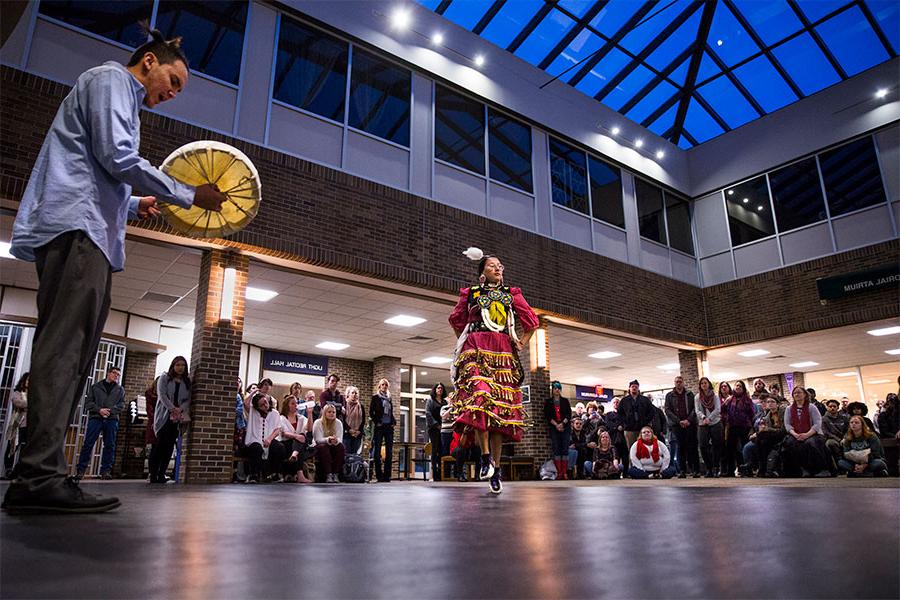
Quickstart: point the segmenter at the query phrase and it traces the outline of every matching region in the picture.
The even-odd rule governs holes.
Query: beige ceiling
[[[446,320],[452,307],[447,301],[429,297],[427,290],[421,296],[341,282],[279,268],[253,260],[250,268],[249,285],[278,292],[278,296],[268,302],[247,301],[244,341],[267,348],[368,360],[381,355],[400,356],[404,362],[438,370],[447,365],[428,365],[422,360],[432,356],[451,357],[456,340]],[[678,363],[677,350],[670,348],[550,323],[548,330],[551,374],[565,383],[625,388],[629,380],[637,378],[645,390],[668,388],[678,369],[659,369],[661,365]],[[795,370],[788,363],[812,360],[821,364],[808,371],[888,362],[894,359],[883,351],[900,347],[900,335],[877,338],[864,333],[870,329],[897,323],[885,321],[805,334],[751,345],[709,351],[709,362],[714,379],[725,373],[729,379]],[[126,270],[113,276],[112,308],[160,320],[164,326],[182,327],[193,321],[200,261],[199,250],[128,240]],[[38,284],[32,264],[0,258],[0,283],[35,290]],[[422,317],[427,322],[410,328],[384,324],[385,319],[400,314]],[[325,351],[314,347],[325,340],[350,344],[344,351]],[[179,299],[172,304],[141,299],[147,291]],[[739,357],[738,352],[755,348],[768,349],[771,354],[757,358]],[[590,353],[610,350],[621,355],[610,359],[589,358]],[[425,340],[410,340],[417,335]]]

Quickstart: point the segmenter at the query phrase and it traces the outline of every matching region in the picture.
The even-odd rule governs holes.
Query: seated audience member
[[[270,481],[281,481],[280,466],[285,457],[284,445],[276,439],[282,434],[280,414],[271,406],[268,394],[264,393],[261,386],[260,391],[256,392],[251,399],[251,408],[248,416],[247,429],[245,436],[245,444],[249,462],[249,472],[248,483],[256,483],[264,478]]]
[[[826,458],[829,470],[836,473],[837,467],[837,463],[843,456],[842,441],[848,430],[849,418],[850,417],[840,411],[840,404],[838,400],[834,399],[825,400],[826,412],[822,417],[822,429],[825,442],[826,452]]]
[[[593,451],[593,461],[589,461],[585,463],[585,470],[587,474],[592,474],[593,478],[602,480],[609,479],[618,479],[621,475],[623,468],[617,451],[611,440],[610,434],[606,431],[601,431],[598,437],[598,441]]]
[[[807,391],[809,399],[809,404],[816,407],[816,409],[820,412],[820,416],[825,414],[827,409],[823,402],[817,399],[816,389],[811,388],[807,388]]]
[[[770,396],[766,401],[766,415],[760,425],[755,442],[757,446],[758,476],[779,477],[781,445],[786,434],[784,427],[784,409],[780,407],[776,397]]]
[[[869,476],[887,476],[887,468],[884,458],[884,453],[877,435],[869,429],[860,415],[854,415],[850,419],[848,432],[843,440],[843,457],[839,460],[838,465],[842,472],[846,472],[848,477]]]
[[[583,419],[573,416],[568,457],[568,463],[569,467],[572,472],[573,479],[581,479],[585,477],[584,464],[588,457],[588,450],[587,446],[588,440],[584,427]]]
[[[773,396],[776,400],[776,404],[780,403],[781,401],[786,399],[782,396],[780,385],[777,383],[772,383],[769,388],[769,392],[771,396]]]
[[[671,457],[667,446],[654,435],[653,430],[650,426],[644,426],[640,431],[640,436],[632,446],[630,452],[630,466],[628,472],[629,477],[636,479],[658,478],[669,479],[675,474],[675,466],[671,462]]]
[[[787,473],[795,474],[799,471],[804,477],[813,474],[819,477],[826,477],[832,474],[826,469],[824,440],[822,434],[822,416],[816,407],[810,403],[808,391],[801,386],[796,386],[792,392],[793,402],[786,412],[784,418],[787,435],[784,442],[783,461]]]
[[[582,419],[586,416],[585,413],[586,408],[584,403],[580,402],[577,402],[574,408],[573,418],[577,417],[578,418]]]
[[[336,407],[332,404],[327,404],[322,408],[321,417],[313,424],[313,436],[316,443],[316,451],[319,464],[319,479],[327,483],[338,483],[340,473],[344,465],[345,448],[343,442],[343,425],[337,418]]]
[[[759,410],[754,418],[752,427],[747,443],[743,446],[742,451],[743,463],[739,469],[738,472],[741,477],[752,477],[754,474],[754,468],[758,468],[759,458],[757,439],[757,435],[761,428],[765,427],[764,422],[767,412],[767,403],[770,399],[768,392],[762,391],[753,401],[758,402]]]
[[[286,395],[282,405],[281,425],[282,433],[279,440],[284,444],[288,459],[283,464],[284,482],[310,483],[303,470],[303,463],[309,449],[306,417],[299,414],[297,408],[298,404],[297,399],[294,395]]]
[[[867,427],[871,432],[876,430],[872,421],[867,416],[868,412],[868,408],[866,404],[858,401],[849,403],[847,409],[850,416],[858,415],[863,417],[863,419]]]
[[[277,411],[277,400],[271,395],[271,391],[274,384],[271,379],[265,378],[259,382],[259,386],[258,391],[266,395],[270,404],[271,409]]]
[[[357,386],[347,386],[345,389],[346,403],[343,416],[343,441],[346,453],[351,454],[359,454],[362,446],[363,436],[366,420],[366,412],[360,401],[359,392]]]
[[[453,457],[455,461],[454,470],[454,475],[459,482],[467,482],[465,462],[473,462],[475,466],[474,469],[476,479],[479,479],[479,474],[481,467],[482,456],[478,446],[470,436],[464,438],[458,431],[453,431],[451,442],[449,448],[449,455]]]

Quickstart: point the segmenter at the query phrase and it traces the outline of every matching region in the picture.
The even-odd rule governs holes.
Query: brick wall
[[[520,354],[520,358],[525,369],[525,376],[523,384],[529,386],[529,393],[530,403],[525,405],[527,416],[526,422],[528,426],[521,442],[515,445],[515,454],[521,456],[531,456],[534,460],[534,468],[538,469],[542,463],[550,457],[550,440],[547,426],[543,413],[544,404],[550,397],[550,383],[552,379],[550,371],[552,355],[550,353],[550,335],[546,334],[545,343],[548,362],[547,368],[540,368],[530,369],[531,359],[530,344]],[[541,326],[546,332],[547,324],[543,320]]]
[[[367,408],[372,392],[372,381],[373,363],[369,361],[356,360],[338,357],[329,357],[328,362],[329,373],[337,373],[340,377],[338,388],[343,392],[348,385],[356,386],[360,392],[360,399]],[[324,381],[323,387],[317,390],[317,393],[324,389]]]
[[[120,419],[113,470],[114,477],[127,476],[143,477],[143,462],[145,457],[144,430],[145,422],[130,427],[129,403],[138,395],[142,395],[155,378],[156,353],[138,352],[128,350],[126,354],[122,384],[125,390],[126,408]]]

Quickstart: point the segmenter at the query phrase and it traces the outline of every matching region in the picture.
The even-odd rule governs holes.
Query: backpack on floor
[[[541,467],[539,472],[541,480],[555,480],[557,476],[557,471],[556,466],[552,460],[547,460]]]
[[[343,472],[344,481],[348,483],[364,483],[368,481],[368,462],[357,454],[350,454],[345,457]]]

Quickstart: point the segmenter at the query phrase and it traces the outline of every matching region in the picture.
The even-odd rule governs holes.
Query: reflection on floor
[[[503,495],[491,497],[484,484],[428,484],[409,482],[362,485],[246,485],[150,487],[140,482],[84,483],[87,489],[120,496],[124,505],[113,513],[94,516],[1,517],[0,590],[4,598],[41,597],[70,598],[417,598],[661,598],[666,597],[895,598],[900,596],[900,490],[897,479],[841,480],[691,480],[664,482],[520,482],[506,484]]]

